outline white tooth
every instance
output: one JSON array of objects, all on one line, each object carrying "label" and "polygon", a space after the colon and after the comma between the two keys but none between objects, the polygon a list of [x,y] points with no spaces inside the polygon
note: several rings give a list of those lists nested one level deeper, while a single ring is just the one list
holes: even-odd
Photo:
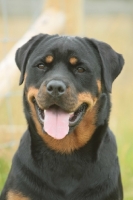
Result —
[{"label": "white tooth", "polygon": [[72,118],[74,116],[74,112],[68,114],[71,116],[68,118]]}]

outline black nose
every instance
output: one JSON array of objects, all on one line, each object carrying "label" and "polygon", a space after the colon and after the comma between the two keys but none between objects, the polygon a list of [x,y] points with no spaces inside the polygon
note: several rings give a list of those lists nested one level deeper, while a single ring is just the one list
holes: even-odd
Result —
[{"label": "black nose", "polygon": [[57,80],[53,80],[49,82],[48,82],[47,86],[45,87],[47,87],[47,91],[51,96],[56,97],[60,96],[64,94],[66,90],[66,85],[61,81]]}]

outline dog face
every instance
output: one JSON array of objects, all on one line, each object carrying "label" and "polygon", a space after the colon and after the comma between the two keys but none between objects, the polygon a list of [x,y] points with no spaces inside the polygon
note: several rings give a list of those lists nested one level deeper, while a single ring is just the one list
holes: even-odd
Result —
[{"label": "dog face", "polygon": [[25,80],[24,97],[24,101],[28,103],[28,114],[26,110],[27,121],[32,120],[37,133],[50,148],[62,153],[69,153],[76,149],[78,149],[86,144],[91,138],[97,127],[98,114],[101,96],[105,93],[111,92],[112,83],[121,71],[123,64],[123,59],[121,55],[116,53],[108,44],[85,38],[61,36],[56,35],[52,36],[40,34],[40,35],[34,37],[18,50],[16,54],[16,63],[21,71],[20,84]]}]

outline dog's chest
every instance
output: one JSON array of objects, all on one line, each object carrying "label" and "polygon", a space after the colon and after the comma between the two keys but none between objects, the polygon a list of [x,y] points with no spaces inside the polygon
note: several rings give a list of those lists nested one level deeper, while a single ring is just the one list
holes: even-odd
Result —
[{"label": "dog's chest", "polygon": [[58,164],[51,168],[48,173],[49,175],[49,184],[56,188],[57,190],[66,195],[68,195],[78,188],[82,181],[84,176],[84,171],[81,166],[76,164],[70,163],[60,163],[60,167]]}]

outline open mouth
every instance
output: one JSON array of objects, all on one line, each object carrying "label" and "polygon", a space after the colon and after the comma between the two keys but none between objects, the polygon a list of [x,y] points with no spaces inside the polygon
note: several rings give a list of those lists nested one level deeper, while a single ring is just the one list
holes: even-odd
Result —
[{"label": "open mouth", "polygon": [[42,110],[38,105],[35,99],[34,102],[34,103],[38,118],[43,127],[44,131],[48,133],[51,136],[57,139],[61,139],[65,137],[69,132],[69,129],[74,127],[79,124],[87,110],[88,104],[86,103],[81,104],[77,110],[75,112],[69,113],[60,108],[59,106],[55,105],[50,106],[47,110]]}]

